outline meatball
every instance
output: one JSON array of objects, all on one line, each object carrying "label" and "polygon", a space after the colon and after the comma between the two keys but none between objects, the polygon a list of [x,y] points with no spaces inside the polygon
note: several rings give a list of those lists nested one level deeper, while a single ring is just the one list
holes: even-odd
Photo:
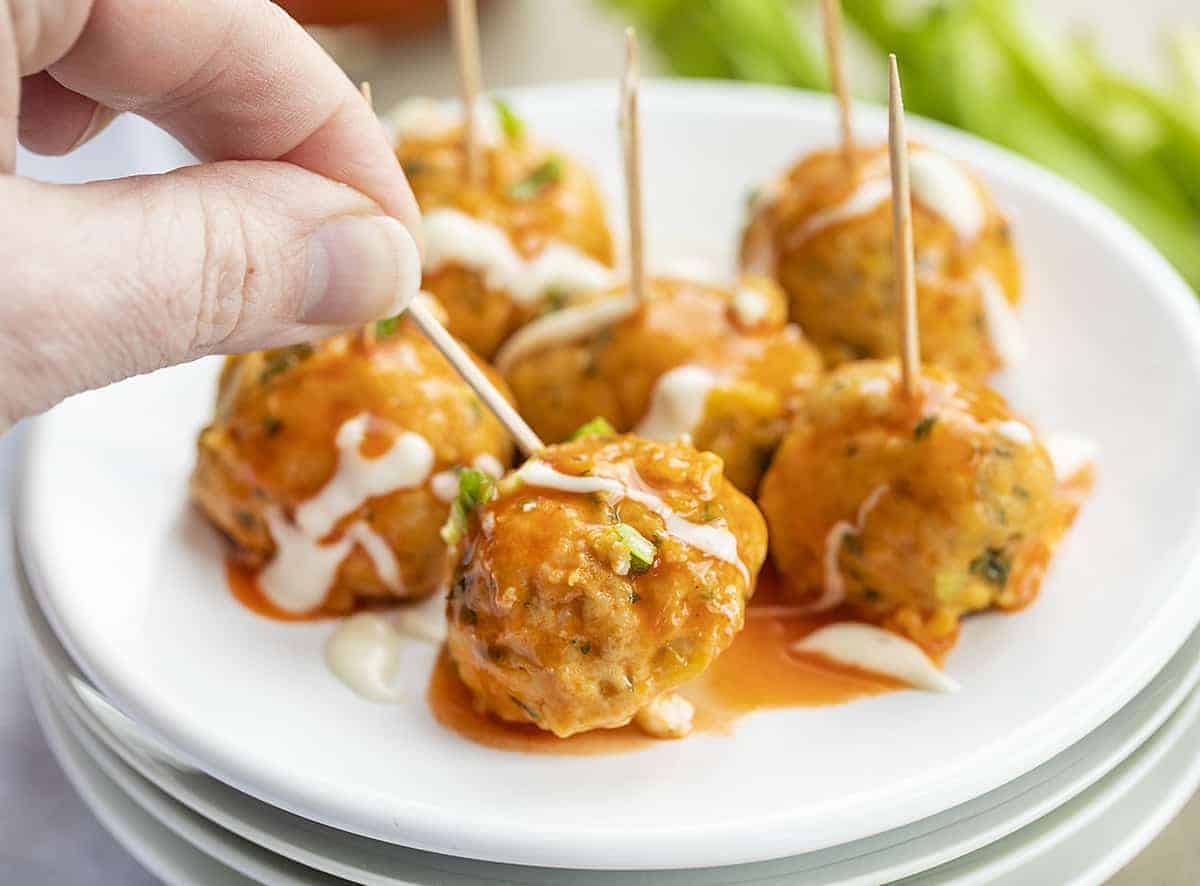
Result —
[{"label": "meatball", "polygon": [[499,474],[511,460],[512,448],[505,431],[439,353],[407,320],[383,322],[373,330],[340,335],[312,344],[229,357],[221,374],[215,419],[200,435],[190,493],[202,512],[233,541],[237,560],[260,571],[259,582],[268,598],[284,610],[344,613],[363,601],[422,597],[445,585],[451,567],[439,532],[456,492],[455,466],[476,465]]},{"label": "meatball", "polygon": [[588,436],[546,449],[500,483],[498,497],[474,510],[448,600],[448,652],[480,709],[508,721],[530,723],[563,737],[586,730],[622,726],[666,692],[702,673],[742,627],[746,603],[766,552],[766,527],[756,507],[723,477],[721,459],[678,442],[655,442],[632,436]]},{"label": "meatball", "polygon": [[547,308],[570,302],[576,295],[612,285],[613,248],[603,202],[590,173],[565,155],[539,144],[524,133],[524,127],[506,108],[502,133],[491,115],[482,115],[478,128],[485,143],[479,184],[466,182],[461,127],[428,102],[407,103],[391,115],[399,160],[413,189],[425,220],[425,289],[437,297],[449,314],[449,330],[488,360],[508,335]]},{"label": "meatball", "polygon": [[[898,349],[893,283],[891,202],[887,147],[858,148],[855,177],[848,176],[841,150],[817,151],[802,160],[754,201],[742,245],[742,265],[774,276],[787,292],[791,319],[800,324],[830,366],[861,359],[896,356]],[[910,153],[919,324],[922,360],[980,380],[1020,356],[1012,311],[1020,296],[1019,267],[1008,224],[976,177],[955,161],[915,144]]]},{"label": "meatball", "polygon": [[[728,478],[741,490],[752,494],[786,426],[786,418],[799,393],[814,379],[822,361],[795,325],[787,324],[783,293],[763,276],[746,275],[734,291],[671,277],[651,280],[645,305],[635,306],[626,294],[624,316],[612,313],[612,297],[543,318],[527,328],[502,351],[497,364],[511,386],[523,415],[544,440],[561,440],[582,423],[595,416],[603,416],[619,431],[634,431],[642,436],[668,440],[689,433],[696,447],[722,456]],[[606,314],[617,321],[597,325],[583,335],[539,336],[570,314],[584,316],[590,311]]]},{"label": "meatball", "polygon": [[840,366],[814,387],[763,481],[760,501],[771,532],[771,556],[790,597],[817,610],[844,604],[854,616],[894,629],[935,652],[953,645],[960,615],[985,608],[1017,609],[1034,600],[1053,549],[1073,514],[1073,507],[1059,496],[1052,459],[1026,423],[1016,419],[998,393],[927,366],[916,398],[905,397],[896,361],[871,361]]}]

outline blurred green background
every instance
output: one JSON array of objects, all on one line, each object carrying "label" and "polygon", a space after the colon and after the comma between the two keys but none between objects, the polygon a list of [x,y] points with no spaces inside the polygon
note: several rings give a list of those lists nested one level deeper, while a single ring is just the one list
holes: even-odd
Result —
[{"label": "blurred green background", "polygon": [[[1087,34],[1056,35],[1039,21],[1037,6],[1012,0],[844,0],[847,35],[859,71],[875,62],[881,72],[887,51],[898,54],[908,109],[972,132],[1033,159],[1092,192],[1141,230],[1196,288],[1200,291],[1200,28],[1180,28],[1162,36],[1166,75],[1154,84],[1128,76],[1107,64]],[[775,0],[599,0],[600,4],[629,17],[657,49],[669,70],[683,76],[737,79],[817,89],[829,87],[815,4]],[[861,98],[882,100],[883,77],[857,75],[852,89]]]},{"label": "blurred green background", "polygon": [[[848,64],[853,92],[863,100],[885,99],[884,61],[889,50],[899,56],[908,110],[978,134],[1033,159],[1095,194],[1143,232],[1200,292],[1200,0],[843,0]],[[550,80],[615,76],[621,53],[620,30],[629,21],[641,31],[647,74],[746,80],[820,90],[828,87],[818,0],[479,0],[485,82],[491,89]],[[280,0],[307,22],[375,21],[374,28],[317,27],[313,31],[355,79],[371,79],[383,104],[414,94],[456,95],[456,76],[444,21],[447,0]],[[1100,28],[1105,47],[1083,28]],[[1130,56],[1141,56],[1139,65],[1125,65]]]}]

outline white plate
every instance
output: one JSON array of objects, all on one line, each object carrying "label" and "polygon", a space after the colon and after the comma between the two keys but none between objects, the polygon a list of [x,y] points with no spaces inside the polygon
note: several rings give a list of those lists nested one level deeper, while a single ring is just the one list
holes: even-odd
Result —
[{"label": "white plate", "polygon": [[[198,819],[198,826],[185,829],[194,836],[210,828],[208,851],[198,849],[191,839],[185,839],[163,825],[161,816],[132,798],[99,768],[71,731],[40,682],[37,663],[27,661],[26,678],[33,709],[52,752],[69,780],[86,804],[109,831],[139,862],[169,886],[247,886],[268,882],[284,886],[304,886],[315,883],[313,878],[288,876],[283,872],[296,866],[282,858],[272,863],[264,851]],[[218,859],[217,854],[240,864],[246,873]],[[169,798],[162,794],[162,801],[169,803]]]},{"label": "white plate", "polygon": [[[810,884],[875,884],[913,875],[990,844],[1040,818],[1079,794],[1140,748],[1193,688],[1200,673],[1200,633],[1195,634],[1141,693],[1095,731],[1037,769],[986,795],[926,820],[864,840],[792,858],[733,867],[652,873],[655,884],[717,885],[734,879],[764,884],[803,882]],[[53,694],[113,753],[145,779],[217,825],[304,865],[373,886],[418,883],[482,883],[497,879],[538,886],[563,883],[567,872],[449,858],[350,835],[301,819],[245,795],[201,773],[183,771],[136,735],[139,730],[87,685],[53,635],[24,583],[18,586],[30,646],[38,656]],[[644,882],[651,873],[569,872],[572,886],[633,886]]]},{"label": "white plate", "polygon": [[[1200,696],[1193,694],[1163,727],[1098,785],[1038,822],[959,861],[904,881],[905,886],[1022,886],[1029,883],[1057,883],[1066,886],[1089,886],[1102,883],[1150,842],[1179,811],[1200,782]],[[175,820],[176,806],[150,782],[138,775],[93,737],[68,706],[59,707],[56,686],[30,683],[30,690],[41,721],[61,763],[89,770],[97,763],[104,772],[87,772],[87,780],[103,779],[108,789],[128,796],[114,796],[97,804],[89,791],[88,802],[108,823],[114,816],[114,804],[126,808],[114,817],[124,820],[142,811],[126,807],[131,799],[155,817],[142,816],[134,841],[140,848],[173,835],[161,832],[148,841],[145,831],[160,831],[159,820],[184,833],[201,850],[225,857],[243,854],[244,839],[204,819],[181,824]],[[577,886],[608,881],[604,875],[585,872],[548,871],[534,881],[515,875],[511,866],[476,863],[478,876],[464,876],[456,867],[413,868],[405,886],[428,883],[449,886],[504,882],[552,882]],[[664,881],[662,873],[648,872],[636,882],[792,883],[798,871],[783,878],[760,877],[764,864],[725,869],[723,879],[687,880],[682,872]],[[324,884],[344,881],[297,869],[268,870],[258,866],[261,882]],[[220,879],[196,880],[179,876],[181,864],[173,857],[164,863],[171,883],[250,882],[237,877],[231,869],[204,868],[221,873]],[[61,742],[70,744],[70,761],[63,758]],[[130,830],[128,820],[114,823],[122,833]],[[207,865],[207,858],[190,859]],[[72,782],[81,787],[72,771]]]},{"label": "white plate", "polygon": [[[970,159],[1013,213],[1025,264],[1029,300],[1023,313],[1031,349],[1020,406],[1048,427],[1073,429],[1097,440],[1101,450],[1100,485],[1055,563],[1038,603],[1022,614],[971,619],[947,665],[965,689],[955,697],[897,693],[837,707],[766,712],[742,721],[734,737],[703,735],[632,755],[570,759],[501,753],[469,743],[437,726],[422,697],[433,651],[415,646],[405,664],[414,688],[405,704],[372,706],[348,692],[324,670],[319,652],[331,626],[273,624],[244,611],[224,589],[220,542],[184,504],[195,433],[210,411],[215,366],[209,362],[150,376],[70,401],[34,424],[18,514],[22,551],[36,589],[73,654],[104,695],[200,767],[250,794],[307,817],[367,836],[449,854],[526,864],[605,868],[695,867],[782,857],[858,839],[935,814],[1006,783],[1070,746],[1129,700],[1178,648],[1200,617],[1200,596],[1194,593],[1200,538],[1200,409],[1200,317],[1191,292],[1146,242],[1094,201],[1042,171],[960,134],[914,121],[914,135]],[[650,229],[657,254],[731,258],[746,192],[803,149],[832,140],[829,99],[761,88],[691,83],[649,85],[644,98]],[[574,84],[513,95],[537,131],[592,163],[615,194],[614,88]],[[877,108],[858,114],[863,134],[881,138],[885,120]]]},{"label": "white plate", "polygon": [[[903,882],[915,886],[1020,886],[1027,883],[1100,884],[1150,842],[1180,809],[1200,781],[1200,695],[1192,694],[1170,720],[1099,784],[1036,823],[958,861]],[[259,882],[286,884],[343,882],[249,851],[242,837],[207,819],[184,815],[155,785],[126,765],[77,717],[78,707],[58,704],[69,698],[53,680],[41,685],[34,680],[29,687],[52,741],[60,741],[63,726],[89,759],[77,761],[76,766],[96,762],[113,784],[154,817],[150,822],[161,821],[206,854],[233,860],[238,869],[255,873]],[[562,871],[532,871],[511,866],[445,859],[438,866],[413,865],[397,883],[469,886],[478,883],[559,883],[577,886],[603,882],[757,883],[762,884],[827,881],[806,870],[769,874],[766,869],[780,864],[765,863],[708,871],[619,875]],[[864,877],[836,882],[878,883],[892,880],[881,873],[875,879]],[[373,883],[374,879],[355,876],[355,882]],[[31,662],[30,675],[38,668]]]},{"label": "white plate", "polygon": [[961,859],[903,882],[908,886],[1025,886],[1029,884],[1059,884],[1073,886],[1103,883],[1152,841],[1188,801],[1200,783],[1200,695],[1194,692],[1166,724],[1106,778],[1059,809],[1009,837]]}]

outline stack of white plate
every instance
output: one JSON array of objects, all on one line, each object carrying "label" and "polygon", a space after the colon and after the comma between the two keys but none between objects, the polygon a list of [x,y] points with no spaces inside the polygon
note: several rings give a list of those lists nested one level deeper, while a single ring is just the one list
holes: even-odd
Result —
[{"label": "stack of white plate", "polygon": [[[266,621],[240,606],[225,589],[222,542],[186,505],[194,436],[209,414],[217,367],[210,361],[156,374],[68,401],[32,427],[16,513],[30,688],[52,747],[81,793],[122,842],[167,882],[370,883],[864,883],[1093,883],[1105,878],[1149,841],[1200,783],[1200,634],[1200,463],[1200,319],[1190,290],[1136,234],[1088,198],[1037,169],[958,133],[914,122],[914,136],[959,156],[980,170],[1014,221],[1028,292],[1021,313],[1028,358],[1003,382],[1018,408],[1045,429],[1071,429],[1098,444],[1099,483],[1055,562],[1037,604],[1020,613],[972,618],[946,665],[964,689],[946,697],[902,691],[836,707],[766,711],[744,718],[732,735],[699,735],[634,753],[593,757],[526,755],[477,746],[437,725],[423,698],[435,649],[414,641],[400,667],[411,693],[397,705],[374,705],[350,693],[324,669],[321,648],[333,625]],[[764,88],[656,83],[643,98],[650,240],[659,259],[701,255],[716,268],[731,267],[745,196],[802,151],[832,140],[829,100]],[[613,89],[607,84],[531,89],[513,98],[534,129],[592,164],[611,195],[619,191]],[[883,115],[861,109],[861,138],[883,137]]]}]

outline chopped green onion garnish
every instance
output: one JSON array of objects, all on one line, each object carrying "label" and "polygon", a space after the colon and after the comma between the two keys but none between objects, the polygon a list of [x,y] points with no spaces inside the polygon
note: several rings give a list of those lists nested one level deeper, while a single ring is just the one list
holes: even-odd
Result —
[{"label": "chopped green onion garnish", "polygon": [[543,315],[555,312],[561,310],[567,306],[570,300],[570,293],[566,290],[560,287],[551,287],[545,291],[541,302],[540,311]]},{"label": "chopped green onion garnish", "polygon": [[635,572],[643,572],[652,567],[657,553],[656,546],[633,527],[625,523],[617,523],[615,528],[622,542],[629,552],[631,569]]},{"label": "chopped green onion garnish", "polygon": [[503,133],[509,142],[519,142],[524,137],[525,127],[524,123],[505,100],[498,98],[493,98],[493,104]]},{"label": "chopped green onion garnish", "polygon": [[562,160],[557,156],[552,156],[531,171],[523,178],[509,188],[509,196],[514,199],[523,201],[533,199],[546,187],[559,181],[562,174]]},{"label": "chopped green onion garnish", "polygon": [[491,499],[494,488],[494,480],[490,475],[480,470],[469,467],[463,467],[458,471],[459,489],[458,498],[462,501],[466,509],[470,510],[481,504],[486,504]]},{"label": "chopped green onion garnish", "polygon": [[314,352],[313,345],[306,343],[302,343],[270,352],[266,358],[265,365],[260,375],[260,382],[265,382],[285,371],[311,356]]},{"label": "chopped green onion garnish", "polygon": [[607,437],[616,435],[616,431],[610,423],[603,417],[596,417],[583,425],[570,435],[565,442],[569,442],[588,437]]},{"label": "chopped green onion garnish", "polygon": [[459,491],[453,502],[447,519],[441,530],[441,538],[449,545],[457,544],[467,532],[469,515],[477,506],[488,503],[492,498],[495,490],[494,478],[484,472],[470,467],[463,467],[458,470]]},{"label": "chopped green onion garnish", "polygon": [[393,316],[376,321],[375,326],[375,334],[376,338],[385,338],[395,333],[398,326],[399,316]]},{"label": "chopped green onion garnish", "polygon": [[1003,548],[987,547],[983,553],[970,562],[969,571],[993,585],[1002,588],[1006,585],[1012,564],[1011,558]]},{"label": "chopped green onion garnish", "polygon": [[937,420],[937,415],[930,415],[920,420],[914,428],[913,435],[914,439],[918,441],[923,439],[931,433],[933,427]]}]

